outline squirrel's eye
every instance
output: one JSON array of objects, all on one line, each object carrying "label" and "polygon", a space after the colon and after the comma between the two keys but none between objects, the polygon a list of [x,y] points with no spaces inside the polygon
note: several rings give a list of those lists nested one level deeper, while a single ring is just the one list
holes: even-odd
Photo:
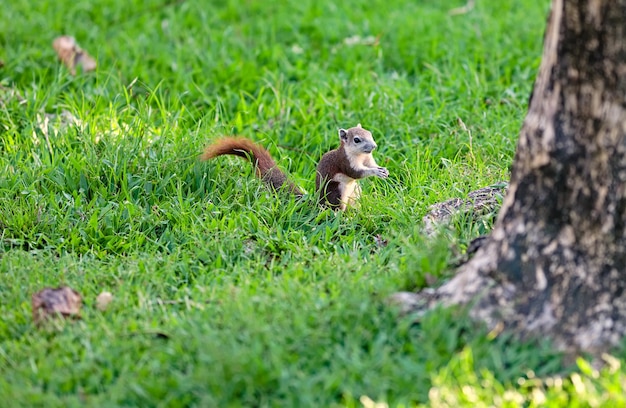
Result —
[{"label": "squirrel's eye", "polygon": [[360,143],[361,141],[361,139],[357,137],[355,137],[354,140],[355,143]]}]

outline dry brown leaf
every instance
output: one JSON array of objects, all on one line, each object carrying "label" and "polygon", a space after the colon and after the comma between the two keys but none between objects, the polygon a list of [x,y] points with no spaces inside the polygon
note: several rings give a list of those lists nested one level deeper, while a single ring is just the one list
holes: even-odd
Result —
[{"label": "dry brown leaf", "polygon": [[109,292],[104,291],[99,294],[96,299],[96,305],[97,309],[101,311],[105,311],[106,310],[113,299],[113,295]]},{"label": "dry brown leaf", "polygon": [[32,297],[32,311],[34,323],[39,324],[48,319],[56,316],[69,317],[80,317],[80,309],[82,305],[82,299],[79,293],[68,287],[60,287],[55,289],[50,288],[46,288],[36,293]]},{"label": "dry brown leaf", "polygon": [[60,59],[69,69],[72,75],[76,75],[76,67],[81,66],[83,72],[88,72],[94,70],[96,67],[96,60],[85,51],[80,48],[73,37],[69,36],[62,36],[56,38],[53,42],[53,47],[57,53]]}]

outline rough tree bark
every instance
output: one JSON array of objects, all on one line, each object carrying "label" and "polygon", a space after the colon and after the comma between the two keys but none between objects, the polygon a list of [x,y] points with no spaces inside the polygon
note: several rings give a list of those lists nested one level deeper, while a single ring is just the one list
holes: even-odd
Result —
[{"label": "rough tree bark", "polygon": [[492,232],[473,258],[461,267],[455,277],[438,289],[424,291],[414,296],[398,295],[398,300],[417,309],[431,307],[435,304],[469,304],[470,315],[485,321],[491,328],[502,323],[525,338],[549,335],[560,349],[571,351],[600,351],[618,342],[626,332],[626,158],[626,0],[554,0],[544,40],[543,58],[518,143],[509,189]]}]

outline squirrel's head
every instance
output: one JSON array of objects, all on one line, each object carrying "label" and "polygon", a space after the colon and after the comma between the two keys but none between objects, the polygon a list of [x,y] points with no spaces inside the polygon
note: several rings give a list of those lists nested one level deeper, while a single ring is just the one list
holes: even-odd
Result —
[{"label": "squirrel's head", "polygon": [[361,127],[360,123],[356,125],[358,126],[347,129],[338,129],[341,144],[349,155],[370,154],[377,146],[372,136],[371,132]]}]

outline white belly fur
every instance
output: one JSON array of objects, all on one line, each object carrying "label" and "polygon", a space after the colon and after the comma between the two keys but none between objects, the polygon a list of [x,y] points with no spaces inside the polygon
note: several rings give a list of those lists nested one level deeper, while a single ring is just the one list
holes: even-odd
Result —
[{"label": "white belly fur", "polygon": [[360,189],[356,179],[354,179],[343,174],[337,174],[333,177],[333,181],[338,181],[341,195],[340,201],[341,199],[340,209],[345,210],[346,206],[353,206],[358,198],[360,194]]}]

